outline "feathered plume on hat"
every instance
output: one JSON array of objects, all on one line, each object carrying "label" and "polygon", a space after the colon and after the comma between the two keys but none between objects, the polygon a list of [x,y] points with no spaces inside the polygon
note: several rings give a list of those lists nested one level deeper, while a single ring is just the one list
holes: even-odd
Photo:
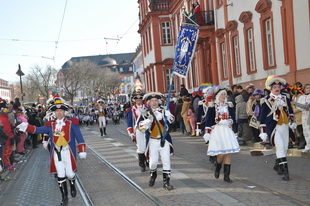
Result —
[{"label": "feathered plume on hat", "polygon": [[63,99],[58,95],[56,95],[53,97],[53,101],[54,100],[52,105],[50,106],[49,110],[54,111],[58,109],[67,110],[68,110],[69,106],[65,104]]},{"label": "feathered plume on hat", "polygon": [[284,85],[286,84],[286,80],[278,76],[270,75],[272,76],[270,76],[266,79],[265,86],[266,89],[271,90],[271,86],[276,84],[280,85]]}]

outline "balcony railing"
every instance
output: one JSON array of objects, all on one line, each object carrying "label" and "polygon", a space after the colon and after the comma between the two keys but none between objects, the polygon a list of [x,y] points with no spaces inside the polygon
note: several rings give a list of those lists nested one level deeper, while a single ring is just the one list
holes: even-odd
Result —
[{"label": "balcony railing", "polygon": [[213,10],[209,10],[207,11],[201,11],[201,13],[203,17],[203,24],[201,25],[214,25],[214,12]]},{"label": "balcony railing", "polygon": [[152,12],[155,11],[168,11],[170,8],[171,0],[152,0],[149,6]]},{"label": "balcony railing", "polygon": [[199,26],[214,25],[214,12],[213,10],[209,10],[207,11],[200,11],[200,13],[196,13],[190,16],[190,19],[192,20],[187,19],[186,22],[191,24],[193,23],[192,21],[196,22]]}]

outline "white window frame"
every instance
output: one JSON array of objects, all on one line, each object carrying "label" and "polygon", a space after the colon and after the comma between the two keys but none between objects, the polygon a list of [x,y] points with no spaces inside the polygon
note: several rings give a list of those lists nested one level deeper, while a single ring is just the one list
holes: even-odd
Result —
[{"label": "white window frame", "polygon": [[[172,72],[172,69],[166,69],[166,78],[167,92],[169,92],[170,80]],[[175,81],[176,80],[172,79],[172,91],[176,90],[175,89],[174,83]]]},{"label": "white window frame", "polygon": [[254,44],[253,33],[253,29],[251,28],[247,30],[248,46],[249,62],[250,67],[250,71],[254,71],[256,70],[255,61]]},{"label": "white window frame", "polygon": [[225,47],[226,49],[225,43],[221,43],[221,51],[222,61],[223,77],[226,78],[227,78],[227,63],[226,54]]},{"label": "white window frame", "polygon": [[234,48],[233,46],[234,52],[235,63],[236,75],[240,75],[241,73],[240,63],[239,50],[239,45],[238,36],[234,36],[233,38],[233,42]]},{"label": "white window frame", "polygon": [[274,66],[275,62],[274,61],[274,51],[273,47],[272,30],[271,19],[267,19],[265,22],[265,29],[266,41],[267,53],[268,61],[268,65],[269,67]]},{"label": "white window frame", "polygon": [[170,22],[168,21],[163,22],[161,23],[162,27],[162,29],[163,45],[167,45],[172,44],[171,31]]}]

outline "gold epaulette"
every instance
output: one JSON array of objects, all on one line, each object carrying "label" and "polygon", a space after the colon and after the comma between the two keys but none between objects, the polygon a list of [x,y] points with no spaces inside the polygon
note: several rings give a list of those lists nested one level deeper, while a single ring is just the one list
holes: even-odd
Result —
[{"label": "gold epaulette", "polygon": [[232,107],[230,108],[234,107],[233,103],[231,102],[227,102],[229,107]]},{"label": "gold epaulette", "polygon": [[261,97],[260,103],[261,105],[267,101],[266,97],[262,98]]}]

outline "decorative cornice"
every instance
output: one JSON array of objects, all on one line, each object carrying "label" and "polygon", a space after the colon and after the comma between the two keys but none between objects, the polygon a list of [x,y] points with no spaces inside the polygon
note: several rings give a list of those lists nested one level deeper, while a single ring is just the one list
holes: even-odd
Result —
[{"label": "decorative cornice", "polygon": [[245,24],[246,23],[252,20],[252,15],[253,17],[252,12],[248,11],[245,11],[241,13],[239,17],[239,21]]},{"label": "decorative cornice", "polygon": [[266,11],[271,9],[272,3],[270,0],[262,0],[258,1],[258,2],[255,7],[255,11],[259,13],[263,13],[266,12]]},{"label": "decorative cornice", "polygon": [[226,26],[226,30],[229,31],[231,31],[237,29],[238,25],[238,22],[234,20],[232,20],[228,22]]},{"label": "decorative cornice", "polygon": [[226,32],[226,30],[224,29],[217,29],[215,33],[216,37],[220,37],[224,35]]}]

